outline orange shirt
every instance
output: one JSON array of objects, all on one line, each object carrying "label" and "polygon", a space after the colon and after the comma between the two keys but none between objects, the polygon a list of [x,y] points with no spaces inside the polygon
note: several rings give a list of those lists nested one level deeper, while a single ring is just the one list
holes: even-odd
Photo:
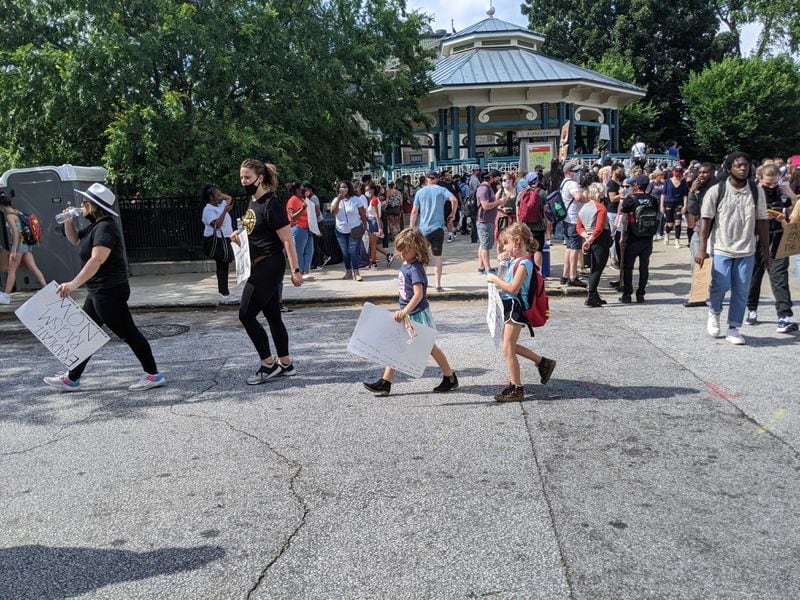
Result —
[{"label": "orange shirt", "polygon": [[[291,214],[296,212],[302,208],[306,207],[305,200],[300,198],[296,195],[292,195],[287,202],[286,208],[290,221],[292,220]],[[309,227],[307,211],[304,211],[294,219],[296,225],[302,228],[308,229]]]}]

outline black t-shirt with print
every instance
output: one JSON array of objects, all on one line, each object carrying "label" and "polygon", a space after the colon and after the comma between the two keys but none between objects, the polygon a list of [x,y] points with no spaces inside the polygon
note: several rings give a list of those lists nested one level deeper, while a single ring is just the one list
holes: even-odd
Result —
[{"label": "black t-shirt with print", "polygon": [[624,200],[620,197],[618,202],[612,203],[608,198],[611,193],[620,194],[620,183],[611,178],[606,185],[607,195],[604,204],[608,212],[615,213],[619,212],[619,208]]},{"label": "black t-shirt with print", "polygon": [[282,251],[283,245],[277,233],[278,230],[290,224],[284,203],[273,193],[269,192],[255,200],[251,200],[247,210],[242,220],[248,234],[249,245],[251,260],[261,256],[269,257]]},{"label": "black t-shirt with print", "polygon": [[94,246],[108,248],[110,253],[107,259],[100,267],[95,275],[86,282],[87,289],[91,291],[116,287],[128,283],[128,267],[126,255],[124,249],[122,230],[118,222],[112,218],[106,217],[91,224],[78,232],[79,242],[79,255],[84,264],[90,259]]}]

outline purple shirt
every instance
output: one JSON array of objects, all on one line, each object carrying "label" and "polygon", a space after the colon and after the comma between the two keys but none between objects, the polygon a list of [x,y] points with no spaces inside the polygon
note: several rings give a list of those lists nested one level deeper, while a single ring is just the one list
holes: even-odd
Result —
[{"label": "purple shirt", "polygon": [[482,201],[490,202],[490,203],[495,201],[495,196],[488,184],[482,184],[477,188],[476,195],[476,199],[478,203],[478,210],[477,219],[479,223],[489,223],[494,224],[498,209],[497,207],[487,211],[482,208]]}]

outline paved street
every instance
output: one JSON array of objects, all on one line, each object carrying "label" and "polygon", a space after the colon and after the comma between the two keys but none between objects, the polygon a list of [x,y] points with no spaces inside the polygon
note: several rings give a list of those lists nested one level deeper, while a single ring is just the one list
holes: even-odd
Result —
[{"label": "paved street", "polygon": [[[531,363],[522,365],[527,397],[523,404],[498,405],[490,398],[505,381],[505,369],[486,332],[484,302],[432,302],[441,345],[459,374],[461,388],[446,396],[429,393],[440,375],[432,363],[422,380],[399,376],[389,398],[372,398],[359,384],[381,370],[345,352],[359,306],[302,307],[286,317],[299,375],[249,388],[243,381],[256,367],[256,356],[232,309],[139,313],[137,317],[170,384],[143,394],[126,391],[138,374],[128,347],[113,339],[93,360],[83,378],[84,391],[69,396],[51,393],[38,383],[60,366],[41,345],[11,322],[3,323],[0,360],[3,389],[0,404],[0,598],[246,598],[426,597],[571,598],[797,598],[800,594],[800,455],[800,403],[796,382],[799,336],[776,334],[772,322],[747,329],[748,346],[738,347],[705,337],[705,310],[680,306],[687,287],[666,269],[656,274],[647,305],[611,305],[588,310],[579,297],[554,298],[550,325],[525,341],[559,363],[550,384],[539,386]],[[764,320],[775,312],[765,304]]]}]

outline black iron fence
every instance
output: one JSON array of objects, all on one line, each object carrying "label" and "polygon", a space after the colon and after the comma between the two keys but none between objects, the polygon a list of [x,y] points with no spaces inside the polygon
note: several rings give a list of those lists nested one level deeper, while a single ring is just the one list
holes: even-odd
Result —
[{"label": "black iron fence", "polygon": [[[205,205],[197,196],[182,196],[180,197],[136,198],[119,199],[119,204],[121,221],[129,262],[138,262],[166,260],[200,260],[205,258],[202,250],[203,234],[202,212]],[[244,214],[246,203],[244,198],[235,200],[231,216],[235,228],[236,219]]]}]

